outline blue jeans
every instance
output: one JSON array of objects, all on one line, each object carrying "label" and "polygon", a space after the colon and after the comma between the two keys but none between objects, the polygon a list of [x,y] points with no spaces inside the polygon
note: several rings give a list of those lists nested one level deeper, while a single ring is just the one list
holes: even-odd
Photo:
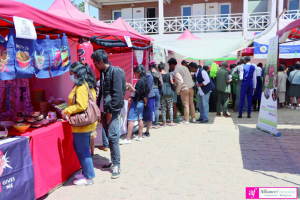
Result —
[{"label": "blue jeans", "polygon": [[201,96],[197,94],[199,102],[199,107],[200,115],[200,119],[205,120],[209,120],[209,104],[210,92],[205,95]]},{"label": "blue jeans", "polygon": [[152,90],[155,95],[155,125],[158,125],[159,116],[159,112],[160,98],[161,98],[160,94],[159,89],[156,88]]},{"label": "blue jeans", "polygon": [[108,144],[108,140],[106,136],[104,128],[102,128],[102,136],[103,146],[104,148],[108,148],[109,147]]},{"label": "blue jeans", "polygon": [[110,123],[108,124],[107,125],[106,114],[105,112],[103,115],[101,115],[103,126],[104,129],[109,142],[109,146],[111,154],[111,160],[114,166],[120,166],[120,157],[119,138],[120,132],[119,123],[120,111],[113,111],[112,114],[112,118]]},{"label": "blue jeans", "polygon": [[93,163],[91,156],[90,149],[90,140],[91,132],[87,132],[85,133],[73,133],[73,145],[81,166],[82,168],[82,173],[86,179],[91,179],[95,177],[95,175]]}]

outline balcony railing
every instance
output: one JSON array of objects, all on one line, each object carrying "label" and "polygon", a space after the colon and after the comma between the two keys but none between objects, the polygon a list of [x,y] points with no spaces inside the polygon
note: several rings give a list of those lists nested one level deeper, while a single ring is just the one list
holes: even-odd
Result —
[{"label": "balcony railing", "polygon": [[249,13],[248,16],[248,30],[263,30],[267,28],[270,23],[270,13],[268,12],[258,12],[256,13]]},{"label": "balcony railing", "polygon": [[[243,30],[243,13],[238,14],[214,15],[203,15],[186,17],[182,16],[176,17],[164,17],[164,33],[168,34],[173,33],[182,33],[187,29],[194,33],[219,32],[234,32]],[[158,18],[146,18],[144,19],[126,19],[125,21],[132,27],[140,33],[145,34],[159,34],[158,25],[159,25]],[[262,13],[248,13],[248,30],[251,31],[263,30],[269,26],[270,22],[270,13],[266,12]],[[300,10],[295,13],[291,14],[292,18],[295,15],[300,18]],[[115,20],[107,20],[106,23],[111,23]]]},{"label": "balcony railing", "polygon": [[166,17],[164,20],[164,33],[179,33],[183,32],[187,29],[191,31],[192,32],[220,32],[241,31],[242,29],[242,14],[228,14],[226,15],[203,15],[187,17],[179,16],[181,17]]},{"label": "balcony railing", "polygon": [[[147,18],[143,19],[126,19],[125,21],[132,27],[137,31],[142,34],[158,34],[158,18]],[[115,20],[107,20],[103,22],[105,22],[110,24]]]},{"label": "balcony railing", "polygon": [[296,20],[300,18],[300,10],[289,10],[283,13],[285,14],[282,15],[282,19],[287,20]]}]

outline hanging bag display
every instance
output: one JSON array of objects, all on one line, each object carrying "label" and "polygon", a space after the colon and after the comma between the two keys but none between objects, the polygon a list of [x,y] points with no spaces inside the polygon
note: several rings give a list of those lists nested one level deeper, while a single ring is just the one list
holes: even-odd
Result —
[{"label": "hanging bag display", "polygon": [[64,32],[63,35],[61,39],[61,55],[62,65],[61,70],[60,70],[62,74],[63,74],[69,71],[69,68],[71,64],[71,56],[70,49],[67,37]]},{"label": "hanging bag display", "polygon": [[14,39],[13,34],[14,36],[14,29],[10,29],[9,32],[8,37],[7,35],[8,40],[1,40],[0,45],[0,80],[11,80],[15,78],[16,74],[15,64]]},{"label": "hanging bag display", "polygon": [[34,40],[28,39],[16,38],[15,34],[14,36],[15,48],[15,58],[16,56],[15,62],[16,74],[15,78],[32,78],[34,74],[34,68],[33,64],[34,58]]},{"label": "hanging bag display", "polygon": [[61,52],[61,42],[60,35],[56,35],[58,36],[58,39],[51,39],[49,43],[50,53],[50,72],[52,77],[58,76],[64,74],[60,72],[60,71],[62,67]]},{"label": "hanging bag display", "polygon": [[[69,118],[69,122],[71,126],[75,127],[79,127],[86,126],[92,124],[100,119],[101,115],[100,109],[99,108],[89,88],[85,82],[84,84],[88,91],[88,105],[86,110],[82,112],[74,114],[72,114]],[[76,103],[76,93],[73,98],[73,100],[72,104],[75,105]]]},{"label": "hanging bag display", "polygon": [[39,39],[34,42],[35,47],[35,51],[34,55],[35,59],[35,73],[36,77],[41,79],[44,78],[50,78],[50,72],[49,74],[50,64],[50,52],[51,54],[50,47],[50,40],[48,35],[46,35],[46,39]]}]

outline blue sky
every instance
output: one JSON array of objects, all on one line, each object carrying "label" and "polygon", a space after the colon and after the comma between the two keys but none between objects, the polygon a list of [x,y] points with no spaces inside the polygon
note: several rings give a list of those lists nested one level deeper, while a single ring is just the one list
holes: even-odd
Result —
[{"label": "blue sky", "polygon": [[[55,0],[15,0],[21,2],[22,2],[31,6],[39,9],[42,10],[46,11]],[[92,6],[90,6],[90,15],[94,17],[94,16],[98,19],[99,19],[98,10],[98,9]],[[82,0],[75,0],[76,4],[78,4],[82,2]]]}]

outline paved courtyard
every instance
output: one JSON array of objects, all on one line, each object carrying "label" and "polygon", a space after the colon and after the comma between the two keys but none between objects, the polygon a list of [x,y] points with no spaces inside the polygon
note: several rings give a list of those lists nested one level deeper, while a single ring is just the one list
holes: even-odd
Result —
[{"label": "paved courtyard", "polygon": [[96,149],[94,160],[96,175],[95,184],[90,186],[76,186],[72,185],[74,177],[70,178],[65,185],[42,199],[53,200],[92,200],[121,199],[145,200],[202,199],[221,199],[238,200],[245,199],[245,187],[300,187],[300,110],[279,109],[278,127],[283,136],[277,138],[256,129],[258,112],[254,112],[251,119],[237,119],[237,113],[232,113],[233,118],[216,117],[214,113],[210,113],[210,122],[206,124],[199,124],[179,125],[175,127],[168,127],[155,130],[151,129],[151,138],[145,138],[142,142],[132,141],[131,145],[121,146],[121,177],[115,180],[111,179],[111,172],[101,171],[100,167],[108,162],[109,153]]}]

